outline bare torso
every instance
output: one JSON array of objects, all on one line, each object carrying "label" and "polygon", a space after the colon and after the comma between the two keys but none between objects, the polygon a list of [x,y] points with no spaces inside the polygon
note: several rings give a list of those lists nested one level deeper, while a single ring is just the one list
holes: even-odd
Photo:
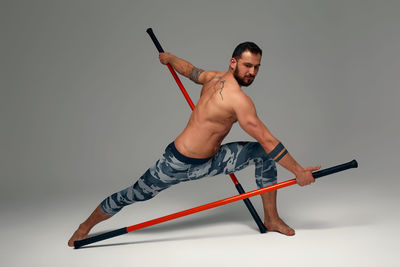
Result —
[{"label": "bare torso", "polygon": [[237,119],[229,100],[230,95],[241,92],[240,88],[229,73],[217,72],[213,78],[203,85],[200,98],[195,108],[192,113],[188,123],[184,130],[175,140],[175,145],[178,151],[187,157],[196,158],[205,158],[213,156],[219,149],[223,140],[230,130]]}]

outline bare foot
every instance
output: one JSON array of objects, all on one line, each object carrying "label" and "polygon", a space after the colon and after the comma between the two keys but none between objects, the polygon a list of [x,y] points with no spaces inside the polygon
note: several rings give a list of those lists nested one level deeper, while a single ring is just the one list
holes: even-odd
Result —
[{"label": "bare foot", "polygon": [[267,222],[266,220],[264,223],[264,224],[269,232],[270,231],[278,232],[285,235],[290,236],[296,235],[295,234],[295,230],[288,226],[283,220],[278,217],[277,219],[274,219]]},{"label": "bare foot", "polygon": [[74,233],[68,242],[68,246],[70,247],[74,247],[74,241],[83,240],[81,239],[86,239],[88,235],[88,231],[83,230],[80,226]]}]

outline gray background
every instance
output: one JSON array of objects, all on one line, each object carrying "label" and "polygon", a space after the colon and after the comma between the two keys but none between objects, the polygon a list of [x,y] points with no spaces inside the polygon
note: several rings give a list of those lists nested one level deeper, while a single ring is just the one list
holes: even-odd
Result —
[{"label": "gray background", "polygon": [[[236,1],[8,1],[0,0],[0,87],[0,166],[1,266],[108,266],[121,264],[151,266],[215,266],[228,265],[294,266],[395,266],[398,248],[398,188],[400,184],[397,171],[400,127],[399,123],[400,77],[400,1],[312,0]],[[233,49],[240,42],[250,40],[258,43],[264,52],[261,71],[252,86],[244,89],[254,101],[260,117],[303,166],[320,165],[326,167],[357,159],[361,168],[327,177],[304,189],[296,186],[280,190],[278,201],[281,215],[298,233],[290,238],[274,233],[260,235],[246,210],[240,202],[105,241],[91,248],[74,250],[65,246],[70,235],[104,197],[131,184],[160,156],[165,146],[179,134],[189,118],[190,110],[167,68],[158,62],[156,50],[145,31],[147,27],[152,27],[165,49],[205,69],[226,70]],[[148,202],[132,205],[116,216],[95,228],[94,233],[120,228],[234,195],[236,191],[226,175],[175,186]],[[236,174],[247,191],[255,189],[253,166]],[[239,127],[235,126],[225,141],[252,140]],[[185,79],[181,79],[196,104],[201,88]],[[279,168],[279,182],[293,178],[291,174]],[[256,196],[252,201],[262,215],[260,199]]]}]

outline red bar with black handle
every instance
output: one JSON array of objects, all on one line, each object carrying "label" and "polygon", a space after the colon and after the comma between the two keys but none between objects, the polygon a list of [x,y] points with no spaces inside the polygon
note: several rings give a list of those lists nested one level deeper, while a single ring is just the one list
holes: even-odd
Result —
[{"label": "red bar with black handle", "polygon": [[[267,229],[258,215],[256,210],[249,199],[243,199],[244,202],[249,211],[257,225],[261,233],[266,233]],[[167,63],[167,66],[183,94],[188,103],[192,110],[196,107],[195,106],[179,78],[177,74],[171,65]],[[151,27],[146,30],[149,35],[157,49],[159,53],[165,52],[162,47],[155,35]],[[234,174],[232,173],[230,177],[236,188],[239,193],[240,194],[246,193],[243,188]]]},{"label": "red bar with black handle", "polygon": [[[76,249],[86,245],[107,239],[121,235],[130,232],[141,229],[175,219],[199,212],[210,209],[237,201],[245,199],[261,194],[296,184],[296,179],[292,179],[263,188],[255,190],[242,194],[234,196],[200,206],[165,216],[151,220],[131,226],[126,227],[102,234],[85,239],[73,242]],[[352,168],[357,168],[358,164],[356,160],[351,161],[346,163],[322,170],[315,172],[312,174],[315,179]]]}]

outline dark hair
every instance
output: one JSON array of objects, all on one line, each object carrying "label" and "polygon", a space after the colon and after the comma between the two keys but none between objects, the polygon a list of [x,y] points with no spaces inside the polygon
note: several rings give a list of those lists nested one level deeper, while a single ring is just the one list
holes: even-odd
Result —
[{"label": "dark hair", "polygon": [[248,51],[256,55],[259,54],[262,56],[262,51],[255,43],[251,42],[246,42],[239,44],[235,49],[232,55],[232,59],[233,58],[239,59],[241,56],[243,52]]}]

